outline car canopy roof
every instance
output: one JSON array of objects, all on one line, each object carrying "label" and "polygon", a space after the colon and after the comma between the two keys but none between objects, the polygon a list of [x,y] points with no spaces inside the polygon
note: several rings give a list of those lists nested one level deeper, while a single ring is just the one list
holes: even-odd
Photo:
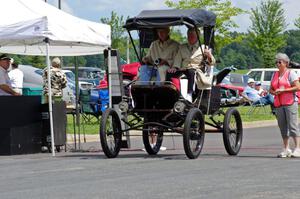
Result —
[{"label": "car canopy roof", "polygon": [[215,26],[216,20],[216,15],[212,12],[201,9],[171,9],[167,10],[145,10],[135,17],[128,19],[123,27],[129,30],[150,29],[163,27],[170,26],[185,25],[189,27],[195,27],[193,26],[202,27],[211,27]]}]

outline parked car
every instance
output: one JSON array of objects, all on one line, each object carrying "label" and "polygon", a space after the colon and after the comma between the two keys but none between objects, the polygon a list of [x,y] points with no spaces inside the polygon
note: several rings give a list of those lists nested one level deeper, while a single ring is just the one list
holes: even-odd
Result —
[{"label": "parked car", "polygon": [[[78,67],[78,75],[79,81],[82,81],[92,83],[94,86],[99,85],[100,80],[102,80],[104,76],[105,72],[105,71],[99,68],[93,67]],[[75,75],[75,67],[65,67],[62,69],[69,70],[71,70]]]},{"label": "parked car", "polygon": [[[69,81],[73,83],[75,86],[75,74],[70,70],[63,70],[63,71],[65,74],[68,80]],[[83,81],[79,81],[78,83],[79,85],[79,89],[83,89],[81,90],[87,89],[91,89],[93,88],[93,84],[88,82]],[[74,89],[75,91],[75,88]]]},{"label": "parked car", "polygon": [[229,77],[229,80],[232,85],[240,87],[245,87],[247,84],[248,79],[248,75],[234,73],[230,73],[228,77]]},{"label": "parked car", "polygon": [[230,76],[226,77],[225,77],[221,83],[219,85],[223,91],[224,92],[220,92],[223,94],[222,97],[228,97],[226,98],[235,97],[241,96],[242,92],[244,91],[244,87],[243,86],[239,86],[233,85],[231,81],[230,80]]}]

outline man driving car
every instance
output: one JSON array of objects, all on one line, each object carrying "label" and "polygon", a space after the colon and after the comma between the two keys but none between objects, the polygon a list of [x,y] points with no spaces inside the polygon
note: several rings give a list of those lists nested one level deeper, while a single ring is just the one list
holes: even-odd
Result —
[{"label": "man driving car", "polygon": [[[168,27],[163,27],[165,28],[160,28],[156,30],[159,38],[151,43],[149,50],[147,54],[142,60],[144,64],[140,67],[139,76],[139,80],[142,81],[150,81],[153,76],[156,77],[156,81],[165,81],[166,71],[173,65],[173,61],[176,54],[177,53],[179,44],[175,41],[169,38],[170,28]],[[157,68],[153,67],[154,64],[156,64]]]}]

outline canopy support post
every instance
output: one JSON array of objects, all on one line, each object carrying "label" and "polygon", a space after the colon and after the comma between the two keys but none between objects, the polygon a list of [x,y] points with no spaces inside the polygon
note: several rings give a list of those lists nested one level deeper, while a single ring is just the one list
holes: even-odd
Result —
[{"label": "canopy support post", "polygon": [[49,48],[49,39],[47,38],[45,38],[46,48],[46,59],[47,69],[48,89],[48,93],[49,111],[50,128],[51,136],[51,140],[52,156],[55,156],[55,148],[54,137],[53,120],[52,102],[52,97],[51,80],[51,73],[50,58],[49,53],[50,55]]},{"label": "canopy support post", "polygon": [[[81,150],[81,131],[80,118],[79,103],[80,98],[79,100],[80,93],[79,84],[78,67],[78,57],[76,56],[74,57],[75,67],[75,81],[76,97],[76,102],[75,106],[76,114],[76,124],[78,131],[78,149]],[[76,141],[75,143],[75,151],[76,149]]]}]

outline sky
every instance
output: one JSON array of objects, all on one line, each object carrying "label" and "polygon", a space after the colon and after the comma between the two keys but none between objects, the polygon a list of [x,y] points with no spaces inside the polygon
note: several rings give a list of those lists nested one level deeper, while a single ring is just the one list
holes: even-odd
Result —
[{"label": "sky", "polygon": [[[123,16],[126,18],[127,16],[132,17],[138,14],[141,10],[161,9],[165,9],[169,8],[164,4],[165,0],[61,0],[61,9],[64,11],[81,18],[97,22],[100,22],[100,18],[110,18],[112,11],[115,11],[119,16]],[[286,21],[288,24],[287,29],[295,29],[294,23],[295,19],[300,16],[300,0],[280,0],[283,4],[283,9],[284,7],[286,17]],[[231,31],[246,32],[251,24],[249,14],[244,14],[234,18],[234,20],[240,27]],[[255,8],[259,4],[261,0],[232,0],[233,5],[249,12],[251,8]],[[57,7],[58,3],[58,0],[47,0],[48,3],[53,5]],[[178,0],[174,0],[174,2],[178,2]]]}]

